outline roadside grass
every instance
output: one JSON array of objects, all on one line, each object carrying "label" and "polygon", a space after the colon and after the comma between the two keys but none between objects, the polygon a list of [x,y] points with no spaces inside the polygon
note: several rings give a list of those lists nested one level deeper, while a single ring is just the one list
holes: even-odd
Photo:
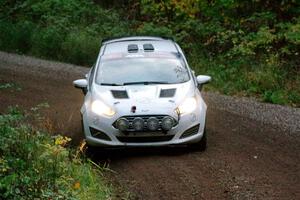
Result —
[{"label": "roadside grass", "polygon": [[290,70],[285,69],[275,61],[271,61],[269,60],[264,62],[260,60],[242,58],[234,60],[228,59],[223,55],[212,58],[208,58],[200,55],[188,54],[188,57],[192,57],[194,59],[190,59],[190,66],[194,69],[196,74],[207,74],[212,76],[212,82],[205,86],[205,90],[217,92],[227,95],[254,97],[259,100],[265,102],[284,105],[289,105],[295,107],[300,107],[300,71]]},{"label": "roadside grass", "polygon": [[9,110],[8,114],[4,114],[0,115],[0,199],[81,199],[112,199],[113,193],[112,187],[105,182],[103,176],[105,168],[96,164],[84,155],[84,143],[75,148],[69,144],[71,139],[61,135],[52,136],[48,133],[37,129],[30,125],[27,120],[28,115],[24,112],[21,112],[18,108],[14,107]]},{"label": "roadside grass", "polygon": [[20,85],[16,83],[0,83],[0,91],[2,90],[9,89],[19,91],[23,90],[22,89]]}]

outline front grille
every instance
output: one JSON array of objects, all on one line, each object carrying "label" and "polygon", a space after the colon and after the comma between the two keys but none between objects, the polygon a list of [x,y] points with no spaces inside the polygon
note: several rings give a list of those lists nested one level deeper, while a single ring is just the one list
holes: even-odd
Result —
[{"label": "front grille", "polygon": [[120,142],[133,143],[139,143],[156,142],[160,142],[169,141],[175,136],[173,135],[166,135],[164,136],[155,136],[139,137],[134,137],[122,136],[118,136],[117,138]]},{"label": "front grille", "polygon": [[89,127],[91,134],[93,137],[104,140],[111,141],[110,137],[105,134],[105,133],[100,131],[100,130],[95,129],[91,127]]},{"label": "front grille", "polygon": [[184,138],[197,134],[199,130],[200,124],[199,124],[197,125],[196,125],[187,130],[181,135],[180,139]]},{"label": "front grille", "polygon": [[[128,120],[129,122],[129,128],[126,130],[129,132],[135,131],[135,129],[133,127],[132,123],[135,118],[139,117],[143,119],[144,121],[144,130],[142,131],[149,131],[147,127],[147,121],[150,117],[154,117],[158,119],[159,123],[159,125],[157,131],[158,132],[163,131],[162,126],[162,119],[167,116],[169,115],[137,115],[135,116],[125,116],[121,117],[124,118]],[[116,124],[116,120],[113,124],[113,125],[117,130]],[[178,122],[174,119],[175,124],[173,125],[176,126]]]}]

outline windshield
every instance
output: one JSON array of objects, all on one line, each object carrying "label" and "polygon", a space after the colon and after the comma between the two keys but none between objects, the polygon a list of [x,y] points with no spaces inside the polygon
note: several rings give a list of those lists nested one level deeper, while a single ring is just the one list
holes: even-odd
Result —
[{"label": "windshield", "polygon": [[190,79],[188,72],[186,68],[179,59],[171,58],[140,58],[135,58],[109,59],[105,59],[101,61],[96,78],[96,83],[103,85],[119,85],[142,84],[173,84],[186,82]]}]

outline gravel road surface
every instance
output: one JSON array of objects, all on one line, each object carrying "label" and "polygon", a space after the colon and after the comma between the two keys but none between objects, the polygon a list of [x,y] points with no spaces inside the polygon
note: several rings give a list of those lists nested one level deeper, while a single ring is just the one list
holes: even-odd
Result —
[{"label": "gravel road surface", "polygon": [[[100,151],[93,156],[96,161],[108,163],[111,169],[116,172],[108,175],[114,184],[130,192],[131,199],[288,199],[300,199],[300,109],[262,103],[246,98],[239,98],[229,97],[213,93],[203,93],[208,105],[207,131],[208,135],[208,149],[204,152],[192,152],[183,147],[119,149]],[[72,87],[72,81],[83,76],[89,69],[82,67],[0,52],[0,84],[13,84],[12,88],[0,89],[0,113],[6,112],[8,106],[16,104],[23,108],[30,109],[38,104],[46,102],[51,106],[43,112],[48,128],[55,133],[61,133],[69,136],[78,142],[82,137],[79,110],[83,100],[82,92]]]}]

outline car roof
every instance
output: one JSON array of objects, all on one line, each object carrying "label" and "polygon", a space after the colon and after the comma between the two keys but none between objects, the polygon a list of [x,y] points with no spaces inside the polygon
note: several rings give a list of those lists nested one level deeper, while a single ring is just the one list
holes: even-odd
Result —
[{"label": "car roof", "polygon": [[132,45],[136,45],[138,49],[135,53],[140,54],[138,53],[143,53],[145,52],[144,47],[145,43],[146,45],[150,44],[153,46],[154,50],[149,52],[154,52],[156,53],[161,52],[178,53],[178,50],[173,40],[160,37],[141,36],[137,36],[135,37],[124,37],[115,39],[107,40],[104,41],[103,44],[105,47],[103,54],[103,55],[121,53],[128,53],[128,46]]},{"label": "car roof", "polygon": [[172,40],[174,39],[165,37],[149,36],[129,36],[127,37],[117,37],[104,39],[102,40],[102,44],[106,44],[115,42],[126,41],[139,41],[137,40],[144,41],[157,41],[166,40],[170,40],[174,41]]}]

